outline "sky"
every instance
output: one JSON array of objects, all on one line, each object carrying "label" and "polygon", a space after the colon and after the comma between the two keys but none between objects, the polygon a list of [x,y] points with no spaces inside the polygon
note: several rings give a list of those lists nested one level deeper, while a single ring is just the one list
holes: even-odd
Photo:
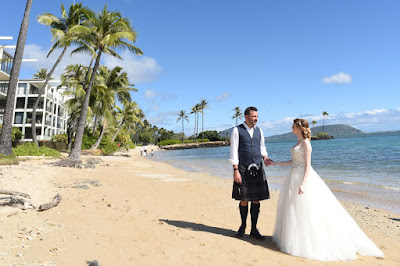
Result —
[{"label": "sky", "polygon": [[[329,113],[325,124],[347,124],[367,132],[400,130],[400,35],[398,31],[400,24],[400,2],[396,0],[377,1],[367,0],[315,0],[311,1],[289,0],[272,1],[262,0],[239,1],[235,0],[115,0],[111,1],[89,0],[81,3],[98,12],[107,4],[109,10],[118,11],[129,18],[138,35],[135,45],[143,50],[144,56],[135,56],[126,51],[119,51],[124,61],[105,55],[101,63],[109,67],[122,66],[137,90],[132,96],[142,109],[150,123],[177,132],[182,131],[182,124],[176,121],[180,110],[190,113],[191,107],[203,100],[209,101],[209,108],[204,111],[204,130],[225,130],[235,125],[232,109],[238,106],[244,111],[247,106],[257,106],[259,118],[258,124],[267,136],[290,132],[293,118],[306,118],[309,122],[316,120],[316,126],[323,124],[322,111]],[[36,58],[38,62],[23,62],[20,78],[30,78],[41,67],[50,69],[61,51],[56,51],[48,59],[46,56],[51,46],[51,37],[49,28],[36,22],[36,17],[46,11],[60,17],[61,2],[66,8],[75,1],[43,0],[34,0],[24,55],[25,59]],[[11,45],[16,43],[26,1],[3,1],[1,5],[0,36],[13,36],[14,40],[0,40],[1,44]],[[67,55],[56,71],[55,79],[59,77],[66,65],[76,63],[89,64],[89,55],[81,54],[73,57]],[[185,122],[185,135],[193,135],[194,115],[189,115],[189,123]]]}]

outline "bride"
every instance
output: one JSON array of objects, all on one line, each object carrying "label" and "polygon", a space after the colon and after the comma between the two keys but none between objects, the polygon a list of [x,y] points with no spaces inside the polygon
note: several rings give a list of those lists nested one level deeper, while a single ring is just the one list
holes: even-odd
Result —
[{"label": "bride", "polygon": [[301,119],[295,119],[292,128],[293,132],[298,138],[298,142],[290,150],[293,160],[278,163],[272,162],[271,165],[286,166],[291,166],[290,172],[286,177],[280,193],[273,236],[273,240],[283,252],[296,256],[322,261],[339,260],[351,260],[357,258],[356,254],[383,257],[382,251],[369,239],[335,197],[327,186],[311,166],[311,156],[312,148],[310,143],[311,133],[307,120]]}]

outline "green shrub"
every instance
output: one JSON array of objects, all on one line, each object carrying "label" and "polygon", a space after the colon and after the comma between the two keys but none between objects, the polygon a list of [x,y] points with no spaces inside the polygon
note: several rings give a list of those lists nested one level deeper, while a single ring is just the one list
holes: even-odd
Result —
[{"label": "green shrub", "polygon": [[329,134],[325,132],[317,132],[315,135],[316,137],[325,138],[329,136]]},{"label": "green shrub", "polygon": [[111,155],[116,151],[117,151],[119,147],[118,147],[117,143],[111,141],[111,139],[104,137],[102,139],[99,147],[102,151],[104,155]]},{"label": "green shrub", "polygon": [[98,138],[98,137],[90,135],[92,134],[87,133],[86,132],[83,136],[82,141],[82,145],[81,149],[83,150],[88,149],[95,143]]},{"label": "green shrub", "polygon": [[[170,139],[162,141],[158,143],[157,144],[157,145],[162,146],[178,144],[182,144],[182,140],[174,139]],[[184,140],[184,143],[194,143],[194,140]],[[207,139],[204,139],[203,142],[208,142],[211,140]],[[201,139],[197,139],[196,143],[197,142],[202,142],[202,140]]]},{"label": "green shrub", "polygon": [[131,149],[135,149],[136,146],[135,145],[132,141],[128,141],[128,148]]},{"label": "green shrub", "polygon": [[22,138],[22,133],[19,128],[15,127],[13,127],[12,130],[12,142],[17,142],[21,140]]},{"label": "green shrub", "polygon": [[56,134],[58,135],[53,135],[51,139],[52,142],[59,142],[68,143],[68,138],[67,134]]},{"label": "green shrub", "polygon": [[173,139],[166,139],[168,140],[164,140],[157,143],[157,145],[162,146],[177,144],[183,143],[182,142],[181,140]]},{"label": "green shrub", "polygon": [[19,145],[15,148],[13,148],[13,152],[18,156],[44,156],[57,157],[61,156],[60,152],[57,152],[59,151],[43,146],[39,147],[34,143],[30,142],[28,143],[24,143],[20,145]]}]

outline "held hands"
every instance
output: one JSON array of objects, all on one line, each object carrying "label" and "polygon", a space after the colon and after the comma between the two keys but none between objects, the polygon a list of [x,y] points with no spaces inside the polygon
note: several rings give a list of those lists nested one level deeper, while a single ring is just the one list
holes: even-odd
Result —
[{"label": "held hands", "polygon": [[273,163],[273,160],[269,159],[268,157],[264,157],[264,162],[266,167],[270,166],[268,165],[273,165],[274,161]]}]

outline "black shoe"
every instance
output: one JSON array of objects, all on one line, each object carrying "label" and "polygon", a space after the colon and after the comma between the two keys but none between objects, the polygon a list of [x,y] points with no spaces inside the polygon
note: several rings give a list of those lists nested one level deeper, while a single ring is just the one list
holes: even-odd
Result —
[{"label": "black shoe", "polygon": [[265,236],[261,235],[257,229],[252,229],[250,233],[250,237],[251,236],[259,240],[265,240]]},{"label": "black shoe", "polygon": [[241,238],[242,237],[244,236],[245,232],[245,228],[241,226],[237,232],[236,231],[236,236]]}]

